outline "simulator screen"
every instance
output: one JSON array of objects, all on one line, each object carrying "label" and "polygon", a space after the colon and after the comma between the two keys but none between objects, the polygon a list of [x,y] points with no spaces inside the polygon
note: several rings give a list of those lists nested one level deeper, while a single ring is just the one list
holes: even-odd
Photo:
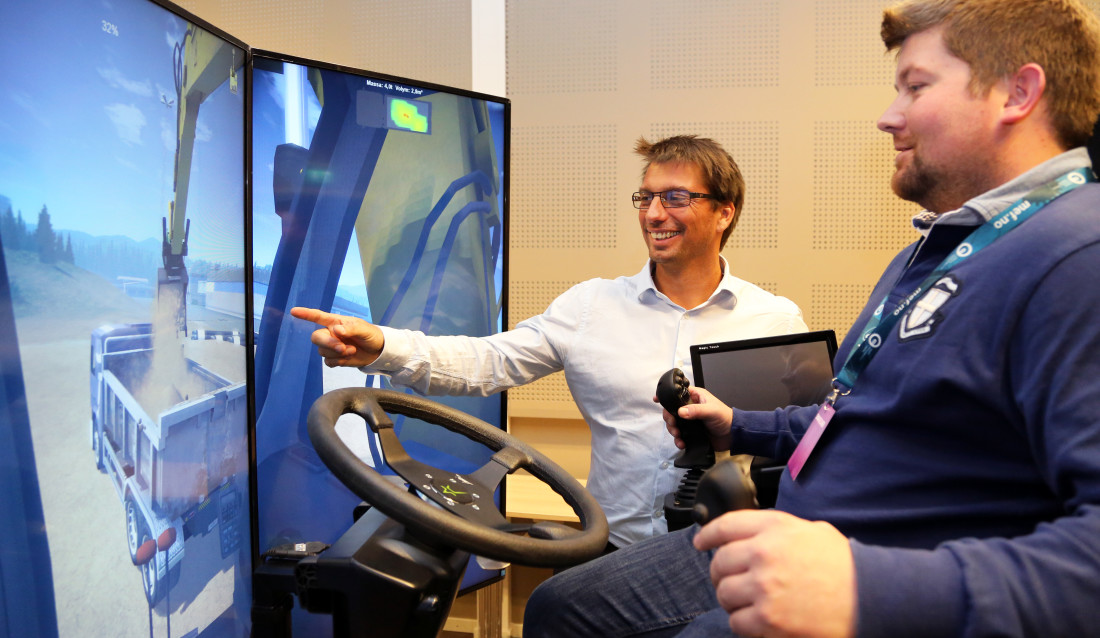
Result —
[{"label": "simulator screen", "polygon": [[246,48],[168,6],[146,0],[79,2],[60,0],[5,0],[0,7],[2,57],[0,111],[0,363],[3,372],[2,447],[4,502],[0,531],[5,547],[0,557],[5,625],[38,636],[248,636],[251,564],[245,279],[245,162]]},{"label": "simulator screen", "polygon": [[[506,192],[508,104],[505,100],[261,52],[253,52],[253,291],[257,337],[255,373],[259,552],[281,544],[316,541],[332,543],[350,526],[358,500],[330,474],[313,451],[306,429],[306,415],[317,396],[338,387],[389,387],[388,380],[353,369],[327,369],[309,339],[315,325],[290,317],[289,308],[304,306],[362,318],[375,323],[438,335],[489,335],[501,330]],[[490,460],[490,450],[436,426],[395,415],[395,427],[406,449],[417,460],[454,472],[470,472]],[[364,461],[387,475],[375,438],[357,417],[347,416],[337,425],[342,438]],[[503,398],[432,398],[503,428]],[[471,561],[462,585],[466,589],[500,576],[499,566],[484,568]]]}]

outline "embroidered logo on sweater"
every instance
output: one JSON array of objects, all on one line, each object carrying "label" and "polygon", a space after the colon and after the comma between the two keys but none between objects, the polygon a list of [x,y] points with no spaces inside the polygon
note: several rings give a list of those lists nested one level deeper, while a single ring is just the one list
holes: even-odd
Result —
[{"label": "embroidered logo on sweater", "polygon": [[961,284],[950,273],[937,281],[913,306],[899,324],[899,341],[903,342],[909,340],[927,337],[934,331],[935,327],[942,318],[940,310],[945,303],[957,294]]}]

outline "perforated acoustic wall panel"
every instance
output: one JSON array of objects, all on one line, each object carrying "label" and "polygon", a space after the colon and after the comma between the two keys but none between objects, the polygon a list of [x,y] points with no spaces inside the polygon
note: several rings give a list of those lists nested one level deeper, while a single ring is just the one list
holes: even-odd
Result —
[{"label": "perforated acoustic wall panel", "polygon": [[911,225],[904,220],[913,213],[914,205],[895,197],[889,185],[893,170],[894,149],[884,134],[876,129],[872,121],[841,121],[837,122],[816,122],[814,132],[813,204],[811,221],[815,231],[812,241],[813,248],[831,250],[893,250],[913,240],[915,236]]},{"label": "perforated acoustic wall panel", "polygon": [[[558,372],[532,383],[509,391],[510,414],[513,416],[574,416],[576,410],[563,373]],[[543,312],[557,296],[579,282],[562,280],[514,282],[510,288],[508,329],[514,328],[516,324],[525,319]]]},{"label": "perforated acoustic wall panel", "polygon": [[813,13],[815,34],[813,56],[814,86],[821,87],[880,86],[884,80],[889,83],[894,71],[893,56],[886,53],[880,39],[876,37],[868,38],[868,34],[875,35],[884,7],[893,3],[885,3],[880,0],[847,0],[842,2],[820,1],[814,3]]},{"label": "perforated acoustic wall panel", "polygon": [[683,3],[661,2],[652,7],[649,15],[652,52],[650,86],[656,90],[712,90],[716,88],[755,88],[779,86],[780,8],[777,2],[731,2],[727,0],[696,0],[686,7]]},{"label": "perforated acoustic wall panel", "polygon": [[[878,274],[894,252],[917,237],[908,219],[918,207],[895,198],[889,186],[894,154],[891,137],[875,128],[877,119],[893,98],[893,56],[886,54],[878,34],[882,9],[891,2],[874,0],[688,0],[676,3],[653,0],[548,3],[512,0],[507,3],[507,90],[513,102],[513,164],[511,266],[512,312],[518,312],[518,291],[537,282],[547,301],[559,292],[552,283],[635,273],[647,257],[629,198],[640,182],[640,159],[631,152],[637,139],[692,133],[717,139],[737,160],[748,185],[741,221],[723,252],[735,275],[798,302],[811,329],[834,329],[843,337],[863,304]],[[563,396],[519,389],[510,393],[510,409],[557,415]],[[600,151],[587,142],[599,137]]]},{"label": "perforated acoustic wall panel", "polygon": [[873,288],[873,283],[814,283],[812,289],[810,307],[802,306],[808,323],[818,326],[850,326],[866,302]]},{"label": "perforated acoustic wall panel", "polygon": [[263,22],[273,26],[271,35],[278,38],[284,52],[302,56],[307,51],[315,51],[323,46],[326,23],[326,6],[322,3],[269,2],[265,0],[223,0],[219,3],[222,14],[221,20],[216,24],[243,39],[251,45],[256,47],[256,42],[249,39],[249,35],[255,34]]},{"label": "perforated acoustic wall panel", "polygon": [[617,130],[614,124],[593,125],[580,124],[573,126],[537,126],[518,128],[513,135],[512,155],[513,193],[510,209],[512,224],[510,245],[514,253],[532,248],[571,249],[614,249],[618,243],[617,218],[622,208],[605,195],[615,192],[617,166],[620,159],[615,149]]},{"label": "perforated acoustic wall panel", "polygon": [[[430,0],[420,0],[410,3],[402,2],[374,2],[352,1],[343,19],[347,19],[361,36],[354,40],[354,56],[369,68],[382,70],[395,75],[425,80],[453,86],[468,86],[471,73],[471,57],[470,6],[468,2],[441,2]],[[410,55],[409,49],[417,49],[417,55]]]},{"label": "perforated acoustic wall panel", "polygon": [[765,281],[758,281],[753,283],[757,284],[756,285],[774,294],[782,294],[780,287],[777,282]]},{"label": "perforated acoustic wall panel", "polygon": [[507,30],[507,63],[523,71],[508,76],[508,94],[554,94],[605,93],[618,91],[621,78],[619,63],[620,7],[614,2],[592,2],[588,0],[556,0],[552,2],[535,1],[508,2],[506,10]]}]

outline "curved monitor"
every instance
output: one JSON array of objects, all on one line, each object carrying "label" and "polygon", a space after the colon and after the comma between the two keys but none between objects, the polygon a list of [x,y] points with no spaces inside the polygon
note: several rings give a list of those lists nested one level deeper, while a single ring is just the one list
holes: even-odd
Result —
[{"label": "curved monitor", "polygon": [[[311,307],[434,335],[489,335],[502,330],[507,188],[509,104],[505,99],[262,51],[252,52],[252,238],[256,335],[255,391],[259,552],[286,542],[333,541],[349,526],[357,499],[332,476],[316,456],[305,430],[305,417],[314,400],[327,390],[350,386],[388,387],[388,381],[353,369],[327,369],[309,339],[316,326],[289,316],[293,306]],[[489,461],[489,450],[440,428],[400,417],[394,421],[403,445],[415,458],[436,467],[467,473]],[[344,441],[368,463],[386,474],[374,436],[353,416],[338,425]],[[490,397],[432,397],[488,422],[504,428],[503,394]],[[501,576],[501,569],[483,569],[471,560],[463,584],[465,590]]]}]

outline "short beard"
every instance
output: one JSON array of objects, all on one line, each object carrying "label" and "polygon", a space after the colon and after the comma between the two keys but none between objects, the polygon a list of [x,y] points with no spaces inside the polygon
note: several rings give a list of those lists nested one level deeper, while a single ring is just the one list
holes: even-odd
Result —
[{"label": "short beard", "polygon": [[932,201],[940,180],[927,169],[918,158],[914,158],[907,171],[896,171],[891,181],[892,188],[896,195],[902,199],[914,202],[932,211]]},{"label": "short beard", "polygon": [[922,163],[919,158],[915,158],[907,171],[894,173],[891,183],[894,192],[902,199],[916,203],[931,212],[941,214],[960,208],[970,199],[985,192],[999,183],[994,181],[978,164],[966,170],[956,170],[946,171],[941,168],[934,168]]}]

